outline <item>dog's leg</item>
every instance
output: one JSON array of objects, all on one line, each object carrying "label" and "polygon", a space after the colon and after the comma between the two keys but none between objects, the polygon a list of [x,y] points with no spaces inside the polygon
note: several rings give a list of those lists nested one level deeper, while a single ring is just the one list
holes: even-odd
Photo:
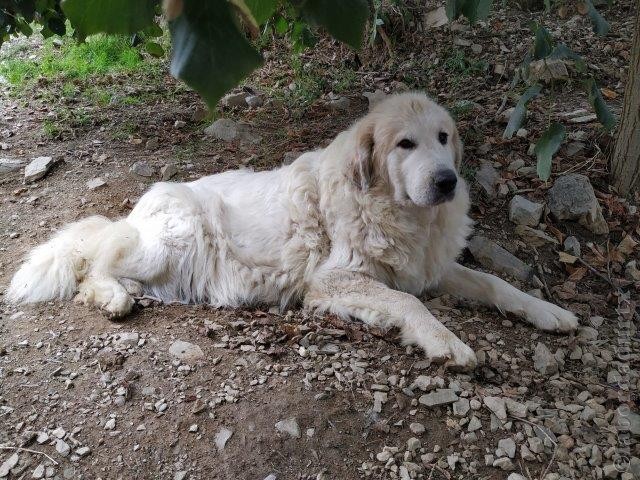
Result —
[{"label": "dog's leg", "polygon": [[496,306],[499,310],[513,313],[523,318],[541,330],[557,332],[569,332],[575,330],[578,325],[578,320],[574,314],[562,308],[524,293],[503,280],[493,275],[475,271],[455,263],[443,277],[438,287],[441,292],[477,301],[487,305]]},{"label": "dog's leg", "polygon": [[370,324],[386,327],[396,326],[400,328],[405,344],[416,344],[422,348],[430,360],[437,363],[443,363],[450,368],[465,369],[473,369],[477,363],[475,353],[432,315],[420,300],[409,294],[391,289],[370,277],[353,272],[331,271],[313,281],[305,298],[305,307],[331,312],[343,316],[352,316]]}]

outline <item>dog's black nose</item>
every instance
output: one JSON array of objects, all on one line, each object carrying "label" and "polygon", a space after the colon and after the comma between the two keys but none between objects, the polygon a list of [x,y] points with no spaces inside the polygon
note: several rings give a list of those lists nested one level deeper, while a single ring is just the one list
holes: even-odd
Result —
[{"label": "dog's black nose", "polygon": [[447,194],[452,192],[455,188],[457,183],[457,174],[452,170],[449,169],[445,170],[440,170],[435,173],[434,178],[434,182],[437,189],[439,193],[443,194]]}]

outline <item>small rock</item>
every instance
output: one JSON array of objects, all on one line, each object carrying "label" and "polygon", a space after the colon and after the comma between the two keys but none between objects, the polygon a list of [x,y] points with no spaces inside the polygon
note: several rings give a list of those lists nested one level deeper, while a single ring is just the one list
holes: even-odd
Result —
[{"label": "small rock", "polygon": [[552,214],[559,220],[576,220],[595,234],[607,234],[609,229],[603,215],[602,210],[588,177],[580,174],[568,174],[557,179],[548,193],[548,207]]},{"label": "small rock", "polygon": [[496,198],[496,186],[501,177],[497,170],[488,162],[481,162],[481,165],[475,176],[477,182],[483,189],[489,198]]},{"label": "small rock", "polygon": [[48,156],[44,156],[42,157],[38,157],[33,160],[25,167],[24,178],[25,183],[30,183],[38,180],[42,178],[49,172],[52,167],[54,163],[52,157]]},{"label": "small rock", "polygon": [[417,438],[416,437],[412,437],[407,440],[407,450],[411,452],[414,452],[418,450],[422,447],[421,441]]},{"label": "small rock", "polygon": [[181,129],[185,127],[186,125],[186,121],[182,120],[176,120],[174,123],[174,128],[179,129]]},{"label": "small rock", "polygon": [[176,358],[180,360],[188,361],[192,361],[200,359],[204,357],[204,353],[201,348],[197,345],[185,341],[177,340],[170,345],[169,349],[169,353]]},{"label": "small rock", "polygon": [[294,438],[301,438],[301,433],[296,418],[292,417],[291,418],[279,421],[275,425],[276,430],[281,433],[285,433],[289,435]]},{"label": "small rock", "polygon": [[516,451],[516,445],[515,441],[511,438],[507,438],[499,440],[498,444],[498,448],[503,450],[509,458],[514,458]]},{"label": "small rock", "polygon": [[224,106],[232,108],[243,108],[248,106],[246,100],[251,94],[245,91],[237,93],[230,93],[224,96],[219,102]]},{"label": "small rock", "polygon": [[565,62],[560,59],[542,59],[532,61],[529,65],[529,75],[531,82],[540,81],[547,82],[568,80],[569,74]]},{"label": "small rock", "polygon": [[625,267],[625,277],[629,280],[635,282],[640,282],[640,269],[637,268],[637,260],[632,260],[627,263]]},{"label": "small rock", "polygon": [[8,476],[11,470],[17,465],[19,460],[19,456],[17,452],[14,453],[6,460],[0,465],[0,477],[4,478]]},{"label": "small rock", "polygon": [[499,397],[490,396],[486,396],[483,400],[484,404],[493,412],[498,419],[503,421],[507,419],[506,407],[506,403],[504,399]]},{"label": "small rock", "polygon": [[260,107],[264,104],[264,100],[263,96],[259,95],[248,95],[245,100],[248,106],[252,108],[256,108]]},{"label": "small rock", "polygon": [[527,478],[517,473],[511,473],[507,478],[507,480],[527,480]]},{"label": "small rock", "polygon": [[439,389],[435,391],[424,395],[419,398],[419,403],[429,407],[437,406],[452,403],[458,400],[458,397],[453,390],[449,389]]},{"label": "small rock", "polygon": [[350,106],[351,103],[349,99],[340,95],[339,97],[329,99],[327,104],[331,109],[336,110],[347,110]]},{"label": "small rock", "polygon": [[370,110],[387,97],[387,94],[381,90],[377,90],[374,92],[366,92],[362,95],[367,98],[368,102],[369,110]]},{"label": "small rock", "polygon": [[100,188],[106,185],[106,183],[102,178],[98,177],[88,181],[86,184],[87,188],[92,191]]},{"label": "small rock", "polygon": [[132,164],[130,168],[130,172],[138,176],[146,178],[152,177],[155,173],[155,169],[150,166],[147,162],[142,161],[138,161]]},{"label": "small rock", "polygon": [[426,431],[425,427],[422,423],[414,422],[409,425],[409,427],[410,431],[415,434],[417,435],[421,435],[422,434]]},{"label": "small rock", "polygon": [[449,21],[446,11],[445,7],[442,6],[438,8],[425,13],[424,18],[424,25],[426,29],[433,28],[437,28],[446,25]]},{"label": "small rock", "polygon": [[233,431],[224,427],[216,433],[215,440],[215,444],[218,451],[222,451],[225,447],[228,441],[233,435]]},{"label": "small rock", "polygon": [[453,412],[455,416],[463,417],[467,414],[470,409],[470,403],[468,399],[464,398],[461,398],[453,404]]},{"label": "small rock", "polygon": [[113,344],[116,346],[134,347],[138,344],[140,337],[137,332],[119,332],[114,335],[113,340]]},{"label": "small rock", "polygon": [[522,281],[530,281],[533,274],[533,269],[529,266],[500,246],[483,236],[479,235],[475,235],[470,241],[468,247],[470,252],[479,263],[486,267],[498,272],[507,274]]},{"label": "small rock", "polygon": [[105,421],[104,429],[107,430],[114,430],[116,425],[116,421],[114,418],[110,418],[106,423]]},{"label": "small rock", "polygon": [[23,163],[21,160],[15,159],[0,158],[0,175],[16,171],[20,169]]},{"label": "small rock", "polygon": [[546,346],[545,344],[538,342],[533,355],[534,367],[536,370],[544,375],[552,375],[558,372],[559,369],[557,361],[555,357]]},{"label": "small rock", "polygon": [[162,167],[160,171],[161,179],[163,181],[167,181],[169,180],[178,173],[178,168],[173,164],[167,164]]},{"label": "small rock", "polygon": [[508,413],[514,417],[521,418],[525,418],[527,413],[527,405],[518,402],[509,398],[505,398],[505,405]]},{"label": "small rock", "polygon": [[514,223],[520,225],[526,225],[534,228],[540,221],[544,208],[543,204],[533,202],[522,196],[517,195],[514,196],[509,205],[509,219]]},{"label": "small rock", "polygon": [[503,457],[496,459],[493,463],[493,467],[499,468],[503,470],[504,471],[510,471],[515,470],[515,467],[512,461],[509,457]]},{"label": "small rock", "polygon": [[45,473],[45,465],[43,464],[39,464],[33,472],[31,478],[38,480],[42,479],[44,477]]},{"label": "small rock", "polygon": [[579,240],[574,236],[570,236],[565,239],[564,244],[564,251],[568,252],[577,257],[581,257],[581,248]]},{"label": "small rock", "polygon": [[71,451],[70,447],[64,440],[58,439],[55,446],[56,450],[60,455],[67,457]]},{"label": "small rock", "polygon": [[184,470],[179,470],[181,471],[177,471],[174,475],[173,480],[184,480],[187,476],[188,472]]},{"label": "small rock", "polygon": [[84,457],[90,454],[91,453],[91,449],[89,447],[85,446],[78,448],[75,452],[78,456],[83,457]]},{"label": "small rock", "polygon": [[515,229],[515,233],[529,246],[539,247],[543,246],[547,244],[558,244],[558,241],[553,237],[540,230],[532,228],[528,226],[524,225],[517,225]]},{"label": "small rock", "polygon": [[238,124],[233,120],[226,118],[222,118],[217,120],[211,125],[204,129],[204,133],[209,136],[228,142],[237,139],[238,135]]}]

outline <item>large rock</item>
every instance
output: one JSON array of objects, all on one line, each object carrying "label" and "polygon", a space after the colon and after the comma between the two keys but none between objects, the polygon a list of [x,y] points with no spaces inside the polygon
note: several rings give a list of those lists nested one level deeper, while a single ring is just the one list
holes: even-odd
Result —
[{"label": "large rock", "polygon": [[550,82],[568,80],[569,76],[566,64],[562,59],[542,59],[540,60],[532,61],[529,65],[529,76],[531,81],[541,81],[549,83]]},{"label": "large rock", "polygon": [[597,234],[607,234],[609,231],[608,226],[604,218],[601,207],[596,197],[589,180],[586,176],[579,174],[570,174],[562,176],[556,180],[553,186],[548,193],[548,207],[552,214],[559,220],[576,220],[582,225]]},{"label": "large rock", "polygon": [[517,195],[514,196],[509,205],[509,218],[514,224],[523,225],[534,227],[539,224],[545,205],[533,202],[522,196]]},{"label": "large rock", "polygon": [[470,252],[479,263],[486,267],[498,272],[507,274],[522,281],[530,281],[533,275],[533,269],[529,266],[500,246],[483,236],[477,235],[470,240],[468,247]]},{"label": "large rock", "polygon": [[245,91],[237,93],[230,93],[224,96],[219,102],[224,106],[232,108],[244,108],[248,107],[247,98],[252,95]]},{"label": "large rock", "polygon": [[52,157],[46,156],[38,157],[33,160],[25,167],[24,178],[25,183],[30,183],[38,180],[44,177],[50,170],[54,163]]},{"label": "large rock", "polygon": [[275,425],[276,430],[281,433],[285,433],[294,438],[301,438],[301,433],[296,418],[292,417],[287,419],[279,421]]}]

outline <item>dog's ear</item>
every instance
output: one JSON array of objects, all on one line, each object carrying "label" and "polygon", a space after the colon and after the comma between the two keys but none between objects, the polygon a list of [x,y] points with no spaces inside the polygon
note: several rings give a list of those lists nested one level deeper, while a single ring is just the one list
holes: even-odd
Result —
[{"label": "dog's ear", "polygon": [[374,175],[374,162],[373,158],[374,146],[374,123],[373,119],[369,117],[365,117],[356,125],[355,132],[355,145],[350,173],[352,180],[361,191],[367,191],[370,187],[372,183]]},{"label": "dog's ear", "polygon": [[454,158],[456,169],[459,170],[462,163],[463,157],[463,144],[460,138],[457,128],[456,128],[453,135],[452,142],[454,150]]}]

